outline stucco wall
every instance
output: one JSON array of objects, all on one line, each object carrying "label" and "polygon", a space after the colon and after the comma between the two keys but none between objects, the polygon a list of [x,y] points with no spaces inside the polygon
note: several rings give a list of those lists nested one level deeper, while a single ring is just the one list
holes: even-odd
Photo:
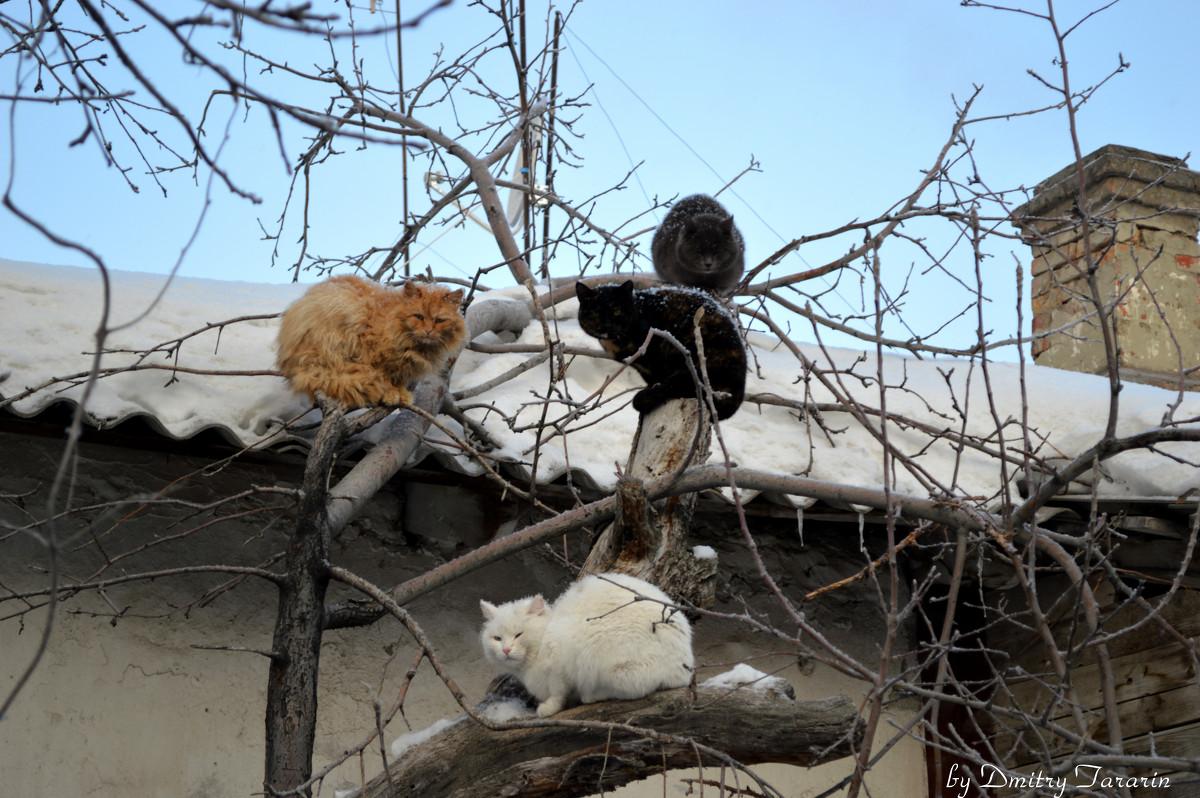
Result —
[{"label": "stucco wall", "polygon": [[[197,607],[188,605],[229,577],[208,575],[117,586],[60,604],[46,655],[0,729],[0,772],[9,795],[242,797],[261,789],[266,660],[253,652],[197,649],[197,645],[269,649],[276,597],[269,584],[249,580]],[[336,561],[381,584],[400,582],[476,544],[504,521],[493,502],[469,499],[444,486],[398,485],[378,497],[367,517],[351,525],[335,544]],[[323,646],[316,767],[321,767],[373,729],[375,700],[388,710],[417,651],[396,621],[386,619],[368,628],[330,631]],[[481,696],[492,675],[478,654],[479,599],[506,600],[539,590],[554,595],[566,585],[566,571],[547,551],[533,550],[481,570],[410,605],[460,685],[472,699]],[[212,459],[87,444],[78,469],[77,505],[148,493],[175,482],[169,496],[203,502],[256,485],[294,485],[297,469],[284,460],[232,466],[215,474],[184,479]],[[155,542],[207,521],[207,514],[151,505],[93,514],[61,522],[64,583],[90,577],[102,563],[95,541],[109,556]],[[107,576],[198,562],[258,564],[281,548],[288,517],[260,510],[111,564]],[[60,446],[49,438],[1,435],[1,521],[19,525],[43,502]],[[699,674],[703,679],[750,655],[782,650],[779,642],[729,621],[707,618],[697,625],[697,661],[714,665]],[[813,544],[810,528],[805,568],[798,567],[799,544],[767,535],[761,541],[768,563],[789,592],[807,589],[833,573],[858,567]],[[734,611],[738,594],[756,602],[759,592],[738,537],[713,515],[698,533],[722,555],[718,602]],[[35,652],[46,611],[42,609],[0,622],[0,686],[9,689]],[[19,533],[0,540],[0,579],[10,591],[43,585],[44,552],[28,534]],[[899,744],[872,776],[892,797],[925,796],[923,753],[914,741]],[[875,663],[869,601],[828,604],[828,629],[853,653]],[[422,666],[405,703],[405,716],[414,729],[461,712],[427,665]],[[759,771],[789,795],[811,795],[849,771],[845,761],[811,770],[766,766]],[[784,669],[800,697],[863,693],[863,686],[819,664]],[[359,784],[360,762],[354,758],[327,778],[321,796]],[[663,776],[621,790],[622,796],[663,795]],[[375,746],[361,765],[368,779],[380,769]],[[398,716],[387,729],[387,741],[408,729]],[[670,773],[666,794],[681,795],[682,783]],[[273,501],[269,497],[242,502],[239,512]],[[771,659],[754,665],[770,671]]]}]

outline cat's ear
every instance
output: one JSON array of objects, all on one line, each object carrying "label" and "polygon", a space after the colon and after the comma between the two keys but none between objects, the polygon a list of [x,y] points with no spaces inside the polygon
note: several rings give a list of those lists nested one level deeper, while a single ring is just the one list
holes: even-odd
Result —
[{"label": "cat's ear", "polygon": [[723,221],[722,226],[723,231],[727,234],[731,234],[733,229],[733,216],[731,215]]},{"label": "cat's ear", "polygon": [[543,598],[540,594],[530,599],[526,611],[526,615],[543,615],[546,611],[546,606]]},{"label": "cat's ear", "polygon": [[684,228],[687,233],[691,233],[695,231],[697,226],[695,220],[692,216],[689,216],[684,218]]},{"label": "cat's ear", "polygon": [[498,611],[497,607],[485,600],[480,600],[480,608],[485,619],[490,620],[494,618]]},{"label": "cat's ear", "polygon": [[445,294],[445,301],[449,304],[455,306],[460,306],[465,292],[461,289]]},{"label": "cat's ear", "polygon": [[576,283],[576,296],[581,299],[589,297],[595,293],[595,290],[593,289],[585,283],[580,281]]},{"label": "cat's ear", "polygon": [[410,280],[405,282],[402,291],[403,296],[410,298],[422,295],[423,291],[419,285],[414,281]]},{"label": "cat's ear", "polygon": [[621,297],[627,300],[631,300],[634,292],[634,284],[633,280],[628,280],[620,286]]}]

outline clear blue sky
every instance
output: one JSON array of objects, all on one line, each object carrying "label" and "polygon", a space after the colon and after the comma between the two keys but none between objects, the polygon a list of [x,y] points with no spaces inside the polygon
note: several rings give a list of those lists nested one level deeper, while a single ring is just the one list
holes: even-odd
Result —
[{"label": "clear blue sky", "polygon": [[[571,15],[560,65],[560,92],[577,95],[592,85],[573,145],[583,167],[559,172],[556,188],[569,199],[580,200],[619,180],[636,162],[642,164],[624,190],[604,198],[594,210],[600,224],[616,225],[659,199],[700,191],[712,193],[756,159],[762,172],[745,175],[723,198],[747,238],[747,264],[757,263],[788,240],[881,214],[914,188],[946,139],[959,102],[983,86],[973,116],[1020,112],[1057,100],[1027,69],[1057,82],[1056,46],[1047,23],[1027,15],[961,6],[957,0],[738,3],[689,0],[584,0]],[[166,179],[167,197],[144,172],[136,153],[117,142],[140,192],[133,193],[116,169],[105,167],[93,140],[72,149],[66,145],[83,130],[82,116],[68,107],[20,107],[1,102],[6,124],[0,126],[0,175],[6,182],[15,164],[12,197],[59,234],[90,247],[111,267],[167,273],[192,236],[207,192],[207,174],[178,173]],[[1066,40],[1073,84],[1078,90],[1102,80],[1123,58],[1132,65],[1100,90],[1080,113],[1080,141],[1084,153],[1113,142],[1183,157],[1200,141],[1195,52],[1200,3],[1177,0],[1123,0],[1082,24]],[[255,205],[214,184],[207,215],[181,267],[183,275],[270,282],[291,281],[298,225],[286,229],[277,266],[259,225],[273,229],[291,180],[260,112],[231,114],[227,103],[218,104],[207,127],[210,142],[219,141],[227,123],[232,134],[221,159],[237,180],[264,200]],[[309,251],[336,256],[391,243],[399,233],[399,158],[395,149],[372,147],[313,173],[320,192],[311,216]],[[993,121],[969,127],[980,175],[994,188],[1031,186],[1069,163],[1073,152],[1062,111],[1038,117]],[[460,0],[405,34],[405,76],[410,86],[426,70],[437,47],[452,55],[484,37],[494,20]],[[884,269],[898,284],[912,270],[908,311],[919,322],[941,322],[963,299],[947,280],[919,273],[925,267],[915,249],[897,246],[883,250]],[[481,229],[424,235],[416,269],[461,276],[499,260],[495,246]],[[1017,243],[996,242],[988,274],[989,323],[1001,338],[1015,333],[1013,252],[1028,266],[1028,253]],[[87,265],[86,258],[55,245],[0,209],[0,258]],[[198,121],[206,94],[195,68],[183,66],[172,49],[155,47],[146,55],[163,90],[178,92],[188,117]],[[857,236],[809,245],[777,268],[781,275],[826,262],[848,250]],[[390,36],[365,43],[359,54],[374,82],[391,86],[395,72]],[[299,66],[321,59],[325,43],[293,36],[261,40]],[[844,314],[862,309],[858,280],[840,285],[827,307]],[[10,94],[31,69],[8,54],[0,63],[0,94]],[[1062,0],[1054,5],[1061,27],[1068,28],[1101,3]],[[544,36],[545,2],[529,0],[531,40]],[[355,20],[372,27],[391,15],[368,15],[367,0],[355,0]],[[949,245],[948,231],[913,227],[937,249]],[[966,280],[974,272],[965,249],[947,264]],[[135,88],[114,63],[110,88]],[[293,163],[304,143],[294,137],[284,143]],[[554,273],[567,274],[578,266],[564,255]],[[428,6],[409,1],[401,11],[406,19]],[[973,323],[948,335],[962,346]],[[1045,3],[1028,0],[1023,7],[1042,14]],[[345,18],[347,6],[328,5]]]}]

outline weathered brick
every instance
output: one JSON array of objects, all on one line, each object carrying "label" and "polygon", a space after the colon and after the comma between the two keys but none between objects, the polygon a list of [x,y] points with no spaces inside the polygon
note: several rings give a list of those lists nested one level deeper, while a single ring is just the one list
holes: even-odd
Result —
[{"label": "weathered brick", "polygon": [[[1102,303],[1118,299],[1113,312],[1121,368],[1134,380],[1168,380],[1179,373],[1182,351],[1184,369],[1200,364],[1200,247],[1196,240],[1200,219],[1200,173],[1190,172],[1180,160],[1110,145],[1084,158],[1087,213],[1097,218],[1085,243],[1082,224],[1069,218],[1077,203],[1079,168],[1067,167],[1038,186],[1033,199],[1014,214],[1031,218],[1023,229],[1041,234],[1026,239],[1034,247],[1032,304],[1034,332],[1041,333],[1063,329],[1095,308],[1087,281],[1081,279],[1089,251]],[[1093,373],[1106,369],[1106,357],[1095,318],[1033,342],[1031,348],[1039,363]]]}]

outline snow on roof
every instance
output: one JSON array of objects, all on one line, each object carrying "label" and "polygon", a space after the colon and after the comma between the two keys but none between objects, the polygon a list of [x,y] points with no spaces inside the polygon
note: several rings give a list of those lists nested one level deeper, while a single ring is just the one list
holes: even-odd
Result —
[{"label": "snow on roof", "polygon": [[[965,410],[967,432],[993,438],[999,423],[1019,421],[1025,411],[1040,457],[1068,458],[1090,447],[1103,433],[1108,405],[1107,379],[1032,365],[1024,370],[1027,409],[1021,405],[1020,368],[1013,364],[989,364],[994,410],[989,405],[980,366],[964,360],[888,356],[882,361],[888,411],[940,430],[961,428]],[[565,424],[566,434],[538,436],[539,420],[559,421],[600,388],[620,365],[607,359],[569,356],[565,379],[551,383],[551,360],[461,403],[499,445],[490,455],[526,477],[536,464],[538,482],[549,482],[570,471],[576,480],[604,490],[616,485],[616,464],[625,462],[638,416],[627,403],[641,380],[629,368],[606,388],[604,395],[622,397]],[[97,382],[86,403],[87,423],[104,429],[141,415],[163,434],[182,440],[212,428],[241,445],[266,447],[303,437],[280,426],[305,411],[307,400],[291,393],[281,377],[268,374],[237,376],[144,370],[110,375]],[[0,392],[7,397],[89,369],[102,307],[102,282],[98,270],[0,261],[0,374],[11,371]],[[112,350],[147,350],[223,320],[279,313],[307,287],[177,277],[156,305],[165,276],[111,271],[111,328],[101,368],[132,364],[139,356]],[[826,411],[817,419],[793,408],[748,402],[721,427],[732,461],[742,466],[873,488],[882,480],[881,445],[847,411]],[[256,318],[210,329],[142,362],[215,372],[272,370],[277,318]],[[939,482],[963,496],[994,496],[1001,485],[998,458],[896,423],[888,428],[889,440]],[[1196,467],[1152,452],[1128,452],[1105,462],[1098,490],[1107,496],[1176,497],[1200,484]],[[833,402],[829,393],[776,338],[750,334],[751,367],[746,394],[768,393],[796,401]],[[824,368],[854,369],[840,377],[844,390],[867,406],[879,407],[875,357],[858,351],[801,345],[805,355]],[[1127,384],[1121,394],[1120,434],[1158,428],[1177,394],[1155,387]],[[451,391],[462,392],[510,370],[533,354],[465,352],[454,370]],[[84,389],[78,382],[44,388],[14,403],[8,410],[30,418],[59,400],[78,404]],[[570,347],[599,349],[574,320],[577,302],[560,304],[549,320],[551,334]],[[480,473],[479,466],[444,443],[444,434],[433,430],[423,451],[464,473]],[[895,490],[920,495],[929,493],[905,469],[896,469]],[[1187,394],[1175,418],[1200,417],[1200,395]],[[541,345],[544,328],[535,319],[515,342]],[[1200,460],[1200,443],[1162,447],[1193,462]],[[1021,434],[1014,422],[1004,428],[1008,443]],[[500,343],[490,332],[477,341]],[[527,296],[523,289],[498,295]]]},{"label": "snow on roof", "polygon": [[[104,305],[103,284],[99,270],[0,260],[0,372],[13,372],[0,386],[6,398],[57,379],[88,372]],[[233,441],[251,446],[281,421],[301,413],[309,402],[291,393],[279,376],[218,376],[176,373],[154,369],[121,374],[99,380],[87,402],[87,422],[98,428],[112,427],[135,416],[143,416],[164,435],[183,440],[213,427],[223,432]],[[108,350],[141,350],[176,339],[210,323],[245,316],[276,314],[302,293],[305,287],[177,278],[149,313],[141,317],[167,282],[163,275],[111,270]],[[207,332],[183,342],[177,360],[165,352],[145,359],[145,364],[181,366],[210,371],[273,369],[273,348],[277,319],[247,321]],[[13,404],[10,409],[21,416],[32,417],[57,401],[79,402],[82,385],[53,385]],[[103,356],[101,369],[135,362],[133,353]]]}]

